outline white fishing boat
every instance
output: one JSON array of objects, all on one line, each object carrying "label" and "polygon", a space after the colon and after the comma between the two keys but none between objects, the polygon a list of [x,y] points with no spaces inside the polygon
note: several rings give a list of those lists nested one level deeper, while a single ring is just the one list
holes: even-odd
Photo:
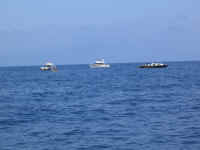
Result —
[{"label": "white fishing boat", "polygon": [[102,60],[98,60],[93,64],[88,65],[91,67],[89,68],[108,68],[111,66],[109,64],[105,64],[104,59],[100,59]]},{"label": "white fishing boat", "polygon": [[42,71],[57,71],[57,70],[56,66],[52,63],[50,62],[45,63],[42,67],[40,67],[41,72]]}]

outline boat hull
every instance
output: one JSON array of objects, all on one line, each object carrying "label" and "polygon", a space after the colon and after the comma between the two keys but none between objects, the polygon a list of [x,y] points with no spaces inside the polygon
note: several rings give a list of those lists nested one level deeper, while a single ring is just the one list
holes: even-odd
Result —
[{"label": "boat hull", "polygon": [[91,68],[109,68],[111,66],[108,64],[96,65],[97,64],[93,64],[89,65],[90,67]]},{"label": "boat hull", "polygon": [[55,67],[50,67],[52,68],[48,67],[41,67],[40,70],[43,71],[51,71],[56,72],[57,70],[57,68]]},{"label": "boat hull", "polygon": [[140,68],[165,68],[169,66],[165,64],[164,65],[156,66],[150,66],[144,65],[138,67]]},{"label": "boat hull", "polygon": [[40,67],[40,70],[43,71],[50,71],[52,69],[48,67]]}]

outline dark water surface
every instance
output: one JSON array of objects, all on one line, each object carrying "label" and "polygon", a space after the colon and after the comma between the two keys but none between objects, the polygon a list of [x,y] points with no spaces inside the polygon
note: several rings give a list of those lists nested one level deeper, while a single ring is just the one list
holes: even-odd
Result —
[{"label": "dark water surface", "polygon": [[140,69],[136,67],[140,64],[113,64],[111,68],[107,69],[91,69],[86,65],[58,66],[59,72],[41,72],[38,67],[4,67],[0,68],[0,150],[200,150],[200,62],[175,62],[169,63],[169,67],[165,69]]}]

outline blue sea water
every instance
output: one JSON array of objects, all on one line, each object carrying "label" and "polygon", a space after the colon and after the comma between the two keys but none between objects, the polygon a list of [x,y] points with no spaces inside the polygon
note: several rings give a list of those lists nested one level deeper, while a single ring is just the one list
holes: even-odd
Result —
[{"label": "blue sea water", "polygon": [[117,64],[112,64],[111,68],[103,69],[91,69],[86,65],[76,65],[58,66],[59,72],[40,72],[39,67],[0,67],[0,150],[200,150],[200,62],[170,62],[168,68],[162,69],[139,69],[137,63]]}]

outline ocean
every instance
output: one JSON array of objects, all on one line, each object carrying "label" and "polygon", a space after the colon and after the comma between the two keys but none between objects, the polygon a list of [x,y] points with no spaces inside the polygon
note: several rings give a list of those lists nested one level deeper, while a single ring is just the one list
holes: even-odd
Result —
[{"label": "ocean", "polygon": [[200,150],[200,62],[168,62],[169,68],[153,69],[141,69],[137,67],[142,64],[136,63],[111,64],[111,68],[102,69],[91,69],[86,65],[74,65],[58,66],[58,72],[43,72],[39,70],[39,66],[27,67],[0,67],[0,150]]}]

